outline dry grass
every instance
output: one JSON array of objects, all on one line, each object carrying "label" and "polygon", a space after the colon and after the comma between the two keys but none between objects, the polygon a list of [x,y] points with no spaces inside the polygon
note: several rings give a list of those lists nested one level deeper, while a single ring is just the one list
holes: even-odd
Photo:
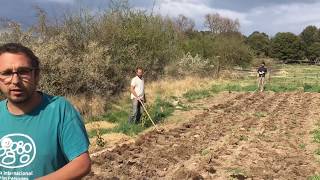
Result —
[{"label": "dry grass", "polygon": [[278,72],[277,71],[277,76],[284,77],[288,76],[289,74],[290,73],[286,70],[282,69]]},{"label": "dry grass", "polygon": [[95,129],[110,129],[115,127],[117,125],[106,121],[94,121],[86,124],[85,125],[87,131],[91,131]]},{"label": "dry grass", "polygon": [[[168,78],[146,84],[146,91],[147,101],[150,103],[154,102],[157,97],[164,98],[175,96],[176,97],[181,97],[185,93],[191,90],[198,90],[205,89],[209,88],[212,84],[219,84],[229,82],[225,80],[215,80],[212,78],[205,78],[190,76],[183,79],[176,79]],[[106,112],[106,108],[107,102],[104,97],[97,95],[93,97],[88,97],[84,95],[80,95],[74,96],[71,95],[66,97],[76,108],[81,114],[84,118],[87,123],[88,119],[102,115]],[[113,109],[122,110],[131,108],[129,103],[128,105],[128,100],[130,96],[129,92],[125,92],[119,96],[118,103],[112,105]],[[89,129],[95,129],[93,126],[99,125],[104,128],[112,128],[113,124],[105,122],[100,122],[98,123],[91,123],[87,125]]]},{"label": "dry grass", "polygon": [[96,116],[101,115],[104,113],[105,113],[106,99],[101,96],[95,95],[97,96],[91,97],[87,97],[83,95],[78,95],[76,96],[68,96],[66,97],[76,108],[81,114],[85,120],[85,121],[89,118]]},{"label": "dry grass", "polygon": [[153,102],[156,98],[157,96],[164,97],[176,96],[177,97],[191,90],[194,90],[203,89],[209,86],[213,80],[210,78],[190,77],[186,77],[186,78],[178,80],[170,79],[165,79],[147,84],[146,85],[146,94],[148,101],[149,101]]},{"label": "dry grass", "polygon": [[256,67],[261,65],[262,62],[265,62],[267,66],[269,66],[273,64],[275,64],[276,60],[275,60],[271,58],[254,58],[251,64]]}]

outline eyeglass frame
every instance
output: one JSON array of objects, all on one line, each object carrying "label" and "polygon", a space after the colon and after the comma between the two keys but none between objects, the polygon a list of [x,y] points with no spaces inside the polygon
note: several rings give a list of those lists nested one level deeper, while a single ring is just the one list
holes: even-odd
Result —
[{"label": "eyeglass frame", "polygon": [[[32,75],[31,72],[32,74],[35,70],[39,70],[39,68],[31,67],[20,67],[15,71],[14,72],[12,68],[10,73],[11,74],[6,77],[2,77],[7,75],[3,75],[3,73],[7,72],[5,71],[9,71],[11,70],[7,70],[0,72],[0,81],[4,81],[2,82],[6,84],[8,83],[13,81],[12,80],[14,76],[15,73],[19,78],[21,78],[23,80],[29,79]],[[24,69],[24,70],[28,69],[28,72],[26,72],[30,74],[26,75],[22,75],[22,72],[19,72],[19,69]]]}]

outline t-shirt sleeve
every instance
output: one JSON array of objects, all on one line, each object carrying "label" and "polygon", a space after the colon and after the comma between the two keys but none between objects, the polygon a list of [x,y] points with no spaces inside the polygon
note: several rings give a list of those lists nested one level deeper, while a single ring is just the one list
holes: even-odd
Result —
[{"label": "t-shirt sleeve", "polygon": [[136,86],[136,82],[134,77],[131,81],[131,86]]},{"label": "t-shirt sleeve", "polygon": [[82,154],[88,151],[89,143],[87,132],[86,132],[84,124],[80,115],[71,104],[67,103],[66,102],[65,114],[65,118],[62,122],[62,126],[60,128],[60,145],[63,152],[66,158],[70,161],[71,161]]}]

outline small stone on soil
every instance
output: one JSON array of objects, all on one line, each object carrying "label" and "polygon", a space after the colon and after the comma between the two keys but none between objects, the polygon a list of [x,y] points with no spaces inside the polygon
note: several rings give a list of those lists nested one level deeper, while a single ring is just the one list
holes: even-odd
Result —
[{"label": "small stone on soil", "polygon": [[211,167],[207,169],[208,172],[212,174],[215,174],[217,170],[212,167]]}]

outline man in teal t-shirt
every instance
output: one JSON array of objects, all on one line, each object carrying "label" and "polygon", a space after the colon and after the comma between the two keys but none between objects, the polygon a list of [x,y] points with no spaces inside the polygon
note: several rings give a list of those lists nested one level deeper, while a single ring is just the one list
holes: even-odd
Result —
[{"label": "man in teal t-shirt", "polygon": [[81,118],[79,114],[70,103],[61,97],[51,96],[36,90],[39,80],[39,60],[30,49],[14,42],[0,46],[0,89],[7,99],[0,102],[0,180],[7,179],[78,179],[84,176],[90,172],[91,165],[88,150],[89,143],[86,131]]}]

